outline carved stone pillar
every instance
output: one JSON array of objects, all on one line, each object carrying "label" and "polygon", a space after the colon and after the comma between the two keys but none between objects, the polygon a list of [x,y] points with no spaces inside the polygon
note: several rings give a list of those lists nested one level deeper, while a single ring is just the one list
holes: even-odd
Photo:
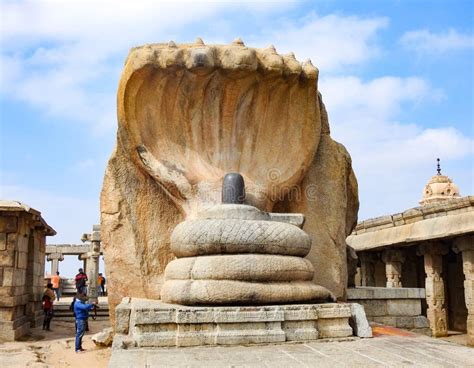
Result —
[{"label": "carved stone pillar", "polygon": [[375,264],[377,261],[377,254],[370,252],[363,252],[358,254],[360,261],[361,286],[375,286]]},{"label": "carved stone pillar", "polygon": [[88,234],[83,234],[81,239],[83,242],[90,241],[90,249],[88,253],[88,263],[86,272],[89,280],[88,285],[88,295],[91,300],[97,302],[98,300],[98,276],[99,268],[100,246],[100,225],[94,225],[92,233]]},{"label": "carved stone pillar", "polygon": [[445,305],[445,296],[444,281],[442,276],[443,260],[442,256],[448,253],[448,248],[438,243],[427,243],[419,246],[419,253],[424,255],[424,266],[426,274],[425,284],[426,294],[426,299],[428,307],[427,313],[427,317],[430,323],[430,327],[432,331],[432,336],[435,337],[447,336],[448,329],[447,320],[447,311]]},{"label": "carved stone pillar", "polygon": [[355,287],[355,277],[357,273],[358,259],[358,257],[354,249],[348,245],[346,247],[347,271],[348,269],[348,280],[347,285],[350,289],[351,288]]},{"label": "carved stone pillar", "polygon": [[88,253],[83,253],[78,256],[78,259],[83,261],[83,265],[82,267],[85,273],[87,274],[88,265],[89,255]]},{"label": "carved stone pillar", "polygon": [[386,266],[386,275],[387,281],[386,288],[397,288],[402,287],[401,277],[402,273],[402,265],[405,259],[405,256],[403,251],[399,249],[391,249],[385,250],[382,254],[382,259]]},{"label": "carved stone pillar", "polygon": [[59,261],[63,261],[64,260],[64,256],[60,253],[52,253],[48,255],[47,256],[47,260],[51,262],[51,275],[56,275],[56,272],[58,272],[59,266]]},{"label": "carved stone pillar", "polygon": [[453,250],[457,252],[462,252],[463,270],[465,278],[464,285],[464,289],[465,301],[468,313],[466,326],[467,324],[468,345],[474,346],[474,236],[466,236],[455,239]]}]

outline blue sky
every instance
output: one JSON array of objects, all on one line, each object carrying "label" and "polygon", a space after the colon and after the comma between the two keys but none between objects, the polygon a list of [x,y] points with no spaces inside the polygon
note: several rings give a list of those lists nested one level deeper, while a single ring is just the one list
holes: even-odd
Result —
[{"label": "blue sky", "polygon": [[441,157],[443,171],[460,186],[462,195],[474,194],[473,175],[473,124],[474,41],[473,30],[474,8],[472,1],[327,1],[231,2],[225,1],[196,3],[145,1],[1,1],[0,112],[0,198],[20,200],[41,211],[46,219],[59,233],[49,243],[78,242],[82,233],[99,221],[99,196],[105,165],[114,145],[116,128],[115,95],[121,69],[129,48],[140,44],[166,41],[191,42],[199,35],[207,43],[228,43],[240,36],[249,46],[262,47],[273,43],[279,53],[294,51],[298,60],[310,58],[320,70],[320,90],[329,113],[332,136],[348,148],[360,186],[360,219],[398,212],[417,205],[424,185],[435,172],[436,157]]}]

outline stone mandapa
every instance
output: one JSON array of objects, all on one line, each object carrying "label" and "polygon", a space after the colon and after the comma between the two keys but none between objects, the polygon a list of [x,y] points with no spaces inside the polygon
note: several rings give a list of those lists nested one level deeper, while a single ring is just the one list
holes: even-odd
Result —
[{"label": "stone mandapa", "polygon": [[170,247],[171,231],[185,219],[190,220],[207,208],[219,203],[222,179],[227,172],[241,172],[246,182],[246,203],[266,212],[301,212],[307,220],[303,228],[312,238],[312,247],[307,257],[316,270],[312,281],[327,288],[340,298],[344,298],[347,275],[345,238],[356,224],[358,207],[357,184],[351,165],[350,157],[344,147],[331,139],[327,114],[317,89],[318,70],[309,62],[299,63],[292,54],[281,56],[272,47],[261,49],[248,48],[240,41],[227,45],[206,45],[200,40],[194,44],[177,45],[173,43],[147,45],[132,49],[127,59],[118,89],[118,126],[117,143],[107,166],[101,196],[101,228],[108,279],[111,314],[123,296],[159,299],[166,265],[175,258]]}]

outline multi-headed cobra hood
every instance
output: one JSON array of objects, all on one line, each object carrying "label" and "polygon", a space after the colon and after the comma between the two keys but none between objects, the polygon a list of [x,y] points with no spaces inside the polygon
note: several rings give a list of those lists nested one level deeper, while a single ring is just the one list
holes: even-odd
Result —
[{"label": "multi-headed cobra hood", "polygon": [[274,202],[283,196],[284,191],[299,183],[306,173],[318,146],[321,124],[317,94],[318,71],[309,61],[300,64],[292,54],[280,56],[273,47],[258,49],[247,47],[239,39],[228,45],[206,45],[199,39],[193,44],[152,44],[132,49],[127,59],[118,92],[119,142],[148,174],[154,177],[188,215],[194,213],[203,206],[219,202],[222,179],[227,172],[240,172],[245,179],[247,190],[247,202],[264,210],[270,210]]}]

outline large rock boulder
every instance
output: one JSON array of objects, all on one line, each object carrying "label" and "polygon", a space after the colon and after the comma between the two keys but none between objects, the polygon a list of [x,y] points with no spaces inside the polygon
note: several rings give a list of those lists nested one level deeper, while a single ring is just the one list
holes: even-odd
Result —
[{"label": "large rock boulder", "polygon": [[358,201],[356,180],[351,167],[350,157],[344,147],[331,139],[326,111],[317,90],[318,70],[308,62],[300,64],[292,54],[283,56],[277,54],[274,48],[256,49],[247,47],[239,40],[228,46],[205,45],[199,39],[195,44],[177,45],[173,43],[148,45],[132,49],[127,59],[118,90],[118,125],[117,144],[107,167],[101,197],[101,234],[108,277],[109,302],[112,319],[114,308],[124,296],[158,299],[164,280],[164,268],[175,257],[170,247],[170,234],[179,222],[195,218],[198,214],[220,202],[222,179],[227,172],[240,172],[246,182],[246,203],[268,212],[301,212],[307,219],[303,229],[312,237],[312,246],[307,258],[315,267],[314,282],[327,288],[340,298],[344,298],[347,277],[345,237],[350,233],[357,220]]}]

